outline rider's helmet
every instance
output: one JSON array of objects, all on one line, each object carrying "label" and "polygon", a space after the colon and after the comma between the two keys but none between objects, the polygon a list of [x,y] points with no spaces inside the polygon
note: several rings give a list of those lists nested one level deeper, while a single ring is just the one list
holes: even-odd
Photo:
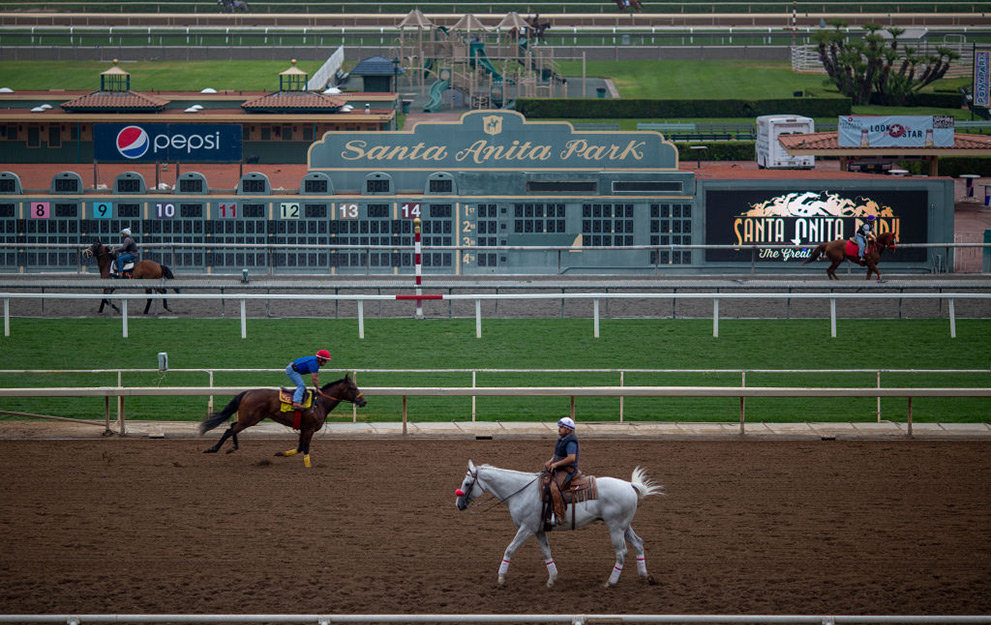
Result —
[{"label": "rider's helmet", "polygon": [[126,237],[128,237],[132,235],[130,228],[124,228],[121,230],[121,234]]},{"label": "rider's helmet", "polygon": [[569,417],[562,417],[557,424],[560,427],[564,427],[570,430],[575,431],[575,423],[573,419]]},{"label": "rider's helmet", "polygon": [[871,214],[870,214],[866,216],[867,221],[871,221],[875,220],[875,215]]},{"label": "rider's helmet", "polygon": [[319,360],[323,361],[327,361],[331,360],[331,355],[329,351],[324,349],[318,351],[315,355]]}]

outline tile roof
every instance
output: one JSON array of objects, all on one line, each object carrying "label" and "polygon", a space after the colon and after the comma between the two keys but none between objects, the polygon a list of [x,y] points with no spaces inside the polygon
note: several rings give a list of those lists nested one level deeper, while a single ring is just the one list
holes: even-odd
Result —
[{"label": "tile roof", "polygon": [[303,110],[312,111],[335,112],[347,103],[347,99],[306,91],[301,92],[276,92],[268,94],[243,102],[240,108],[253,112],[288,111],[298,111]]},{"label": "tile roof", "polygon": [[168,104],[169,100],[133,91],[110,92],[106,91],[98,91],[75,98],[61,104],[62,109],[70,112],[91,111],[107,112],[128,111],[153,111],[160,110]]},{"label": "tile roof", "polygon": [[922,154],[942,155],[956,151],[987,151],[991,154],[991,135],[956,133],[954,137],[954,147],[930,147],[920,148],[840,147],[837,132],[820,132],[814,133],[783,135],[778,137],[779,142],[787,150],[797,149],[802,150],[828,151],[850,155],[863,154],[873,154],[880,150],[887,153]]}]

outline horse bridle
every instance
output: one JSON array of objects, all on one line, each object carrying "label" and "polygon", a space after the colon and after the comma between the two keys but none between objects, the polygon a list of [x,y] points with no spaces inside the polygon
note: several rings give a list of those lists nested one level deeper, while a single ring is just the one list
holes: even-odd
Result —
[{"label": "horse bridle", "polygon": [[[474,498],[471,494],[478,480],[477,469],[473,475],[469,470],[468,475],[472,478],[467,484],[467,490],[461,489],[464,493],[466,504],[466,508],[470,507]],[[500,503],[505,503],[514,496],[518,494],[539,479],[539,474],[518,489],[504,498],[493,495],[496,500],[489,509]]]}]

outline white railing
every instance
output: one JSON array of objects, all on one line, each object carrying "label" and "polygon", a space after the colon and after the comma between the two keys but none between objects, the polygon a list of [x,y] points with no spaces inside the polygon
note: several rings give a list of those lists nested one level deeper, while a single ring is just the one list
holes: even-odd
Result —
[{"label": "white railing", "polygon": [[[482,301],[499,300],[590,300],[592,304],[593,336],[599,338],[600,300],[649,299],[658,300],[711,299],[713,303],[713,337],[719,337],[719,305],[721,300],[799,300],[828,299],[831,337],[836,338],[836,300],[881,300],[885,299],[912,300],[947,300],[950,338],[956,338],[955,300],[990,300],[991,293],[963,292],[917,293],[652,293],[534,293],[512,294],[457,294],[389,295],[355,294],[351,295],[302,293],[286,294],[207,294],[203,293],[141,294],[36,293],[0,292],[0,297],[3,301],[4,337],[10,337],[10,300],[96,300],[108,299],[121,302],[122,337],[128,338],[128,302],[132,300],[161,299],[186,300],[238,300],[240,304],[241,338],[247,339],[247,321],[246,304],[248,300],[329,301],[353,301],[357,303],[358,337],[364,340],[364,305],[365,301],[427,300],[474,301],[476,338],[482,337]],[[148,281],[147,288],[161,288],[167,284],[159,281]]]},{"label": "white railing", "polygon": [[[792,397],[870,397],[875,398],[890,397],[907,398],[907,436],[911,437],[913,425],[912,402],[915,397],[944,397],[991,398],[991,386],[943,388],[809,387],[644,386],[579,386],[469,387],[432,386],[428,387],[363,387],[362,392],[366,397],[389,396],[402,397],[402,434],[407,434],[408,421],[407,397],[570,397],[570,415],[575,416],[575,397],[612,397],[739,398],[739,419],[740,433],[745,434],[745,406],[747,398]],[[0,397],[101,397],[105,399],[105,423],[108,431],[110,416],[110,398],[117,398],[119,417],[119,434],[126,434],[124,401],[126,397],[212,396],[216,394],[236,395],[244,391],[244,387],[110,387],[0,388]]]},{"label": "white railing", "polygon": [[85,623],[141,624],[146,623],[279,623],[313,625],[330,625],[334,623],[562,623],[574,625],[586,625],[614,623],[675,624],[682,623],[700,624],[847,625],[917,625],[928,624],[951,625],[981,625],[991,623],[991,615],[733,615],[569,614],[300,614],[293,615],[251,614],[63,614],[36,614],[32,615],[4,614],[0,616],[0,623],[60,623],[66,625],[81,625]]},{"label": "white railing", "polygon": [[[473,368],[469,369],[366,369],[336,370],[342,373],[349,373],[357,384],[360,374],[470,374],[470,389],[478,388],[478,375],[517,374],[561,374],[591,375],[618,374],[617,381],[620,388],[626,387],[626,374],[673,375],[739,375],[741,388],[747,387],[747,376],[755,374],[792,375],[837,375],[870,374],[875,377],[875,389],[882,389],[882,374],[921,375],[966,374],[991,374],[991,369],[709,369],[524,369],[502,368]],[[34,378],[41,375],[98,374],[114,373],[117,388],[124,388],[124,374],[173,373],[179,374],[202,373],[208,375],[208,388],[215,388],[215,375],[220,374],[249,373],[283,374],[283,368],[271,369],[248,368],[140,369],[126,369],[4,370],[0,370],[0,375],[28,375]],[[81,422],[77,419],[0,411],[17,416]],[[477,396],[472,394],[470,422],[477,422]],[[625,423],[624,398],[621,394],[619,398],[618,423]],[[123,428],[124,421],[123,403],[118,403],[117,419]],[[879,424],[882,420],[881,397],[877,396],[876,417]],[[210,394],[207,403],[207,412],[214,412],[214,395]],[[106,404],[107,410],[103,424],[109,430],[109,400]],[[352,422],[357,423],[357,408],[352,405]],[[741,419],[745,407],[741,404]],[[570,412],[574,418],[574,404]],[[88,422],[98,425],[102,423]]]}]

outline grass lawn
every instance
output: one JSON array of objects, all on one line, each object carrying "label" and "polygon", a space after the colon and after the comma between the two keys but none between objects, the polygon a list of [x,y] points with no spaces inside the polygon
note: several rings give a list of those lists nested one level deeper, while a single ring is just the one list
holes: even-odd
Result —
[{"label": "grass lawn", "polygon": [[[595,61],[587,63],[586,75],[612,78],[623,98],[702,99],[742,98],[747,99],[792,98],[793,92],[801,90],[816,97],[839,97],[835,88],[824,84],[824,76],[793,73],[788,62],[720,61],[660,61],[644,60],[617,62]],[[206,87],[250,91],[266,91],[278,89],[279,74],[289,66],[287,61],[148,61],[123,63],[121,67],[130,73],[132,88],[138,91],[197,91]],[[0,65],[0,84],[19,91],[56,89],[77,90],[96,90],[99,85],[99,75],[111,65],[106,62],[84,61],[20,61]],[[970,84],[969,79],[946,79],[929,86],[926,90],[939,89],[952,91]],[[558,73],[567,76],[581,76],[581,63],[575,61],[559,63]],[[322,64],[318,61],[300,61],[297,66],[306,72],[315,73]]]},{"label": "grass lawn", "polygon": [[[719,338],[712,338],[711,320],[605,320],[599,340],[592,337],[591,320],[571,319],[487,320],[482,339],[475,339],[473,319],[416,320],[366,319],[366,339],[358,340],[356,320],[248,320],[248,340],[241,340],[236,320],[135,319],[130,322],[130,339],[121,338],[119,319],[13,319],[12,336],[0,341],[0,369],[41,369],[156,368],[156,353],[166,351],[171,369],[218,368],[282,368],[291,359],[326,346],[333,354],[332,368],[320,377],[325,384],[351,369],[814,369],[872,368],[982,369],[980,374],[883,374],[884,386],[988,386],[991,357],[991,321],[957,320],[958,338],[949,341],[947,320],[839,320],[838,339],[829,338],[829,320],[722,320]],[[875,399],[774,399],[747,400],[749,421],[874,421]],[[664,399],[626,398],[623,411],[627,420],[732,421],[738,419],[739,401],[733,398]],[[568,398],[482,398],[477,401],[479,419],[544,420],[568,412]],[[619,373],[511,373],[481,372],[477,380],[478,386],[619,385]],[[988,399],[916,398],[912,415],[919,421],[980,422],[990,413]],[[128,418],[160,420],[200,420],[205,414],[206,398],[136,398],[128,400]],[[747,386],[874,386],[874,372],[847,374],[747,374]],[[101,418],[103,399],[4,399],[4,409],[83,418]],[[359,386],[471,385],[471,373],[401,373],[364,371],[358,375]],[[739,386],[741,377],[735,373],[642,373],[625,373],[625,385],[682,385]],[[469,420],[470,398],[411,398],[409,402],[410,419],[417,421]],[[116,384],[116,374],[1,374],[3,386],[91,386]],[[124,373],[124,385],[207,386],[206,373]],[[288,383],[283,373],[282,372],[217,374],[214,384],[250,388]],[[583,420],[610,421],[618,418],[618,398],[577,398],[577,416]],[[362,420],[395,421],[401,418],[401,398],[373,397],[359,415]],[[883,400],[884,418],[904,421],[907,403],[904,399]]]}]

